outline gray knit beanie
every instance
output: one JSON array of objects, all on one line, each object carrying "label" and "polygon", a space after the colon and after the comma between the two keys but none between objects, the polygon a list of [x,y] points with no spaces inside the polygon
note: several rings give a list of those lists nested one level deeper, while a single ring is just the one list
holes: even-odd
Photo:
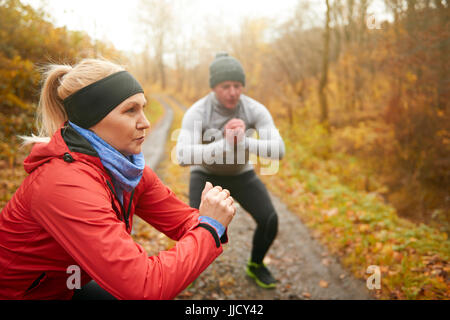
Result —
[{"label": "gray knit beanie", "polygon": [[210,83],[210,87],[213,88],[218,84],[225,81],[234,81],[241,82],[244,87],[245,85],[245,74],[242,66],[240,62],[236,59],[230,56],[225,52],[217,53],[215,58],[211,64],[209,69],[210,71],[210,77],[209,81]]}]

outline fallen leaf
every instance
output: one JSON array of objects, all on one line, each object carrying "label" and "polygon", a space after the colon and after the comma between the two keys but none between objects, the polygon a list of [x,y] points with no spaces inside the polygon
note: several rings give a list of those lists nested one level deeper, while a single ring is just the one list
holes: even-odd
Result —
[{"label": "fallen leaf", "polygon": [[327,284],[329,283],[323,280],[320,280],[319,282],[319,286],[323,288],[327,288],[329,284]]},{"label": "fallen leaf", "polygon": [[397,262],[401,262],[403,258],[403,254],[400,253],[396,251],[395,252],[394,250],[393,257]]},{"label": "fallen leaf", "polygon": [[338,208],[333,208],[329,210],[323,210],[322,213],[327,216],[330,217],[338,214],[339,211]]},{"label": "fallen leaf", "polygon": [[307,292],[304,292],[302,293],[303,297],[307,298],[311,298],[311,294]]},{"label": "fallen leaf", "polygon": [[193,295],[193,293],[189,291],[185,291],[179,294],[181,295],[178,296],[185,297],[192,297]]},{"label": "fallen leaf", "polygon": [[331,261],[329,259],[325,258],[323,259],[322,260],[322,264],[326,266],[330,265]]},{"label": "fallen leaf", "polygon": [[443,270],[439,269],[433,269],[431,272],[432,275],[439,275],[443,273]]},{"label": "fallen leaf", "polygon": [[388,266],[381,266],[380,269],[382,273],[384,273],[388,272],[389,268]]},{"label": "fallen leaf", "polygon": [[370,228],[369,225],[366,224],[362,224],[358,226],[360,227],[358,228],[361,233],[365,233],[365,232],[369,231]]}]

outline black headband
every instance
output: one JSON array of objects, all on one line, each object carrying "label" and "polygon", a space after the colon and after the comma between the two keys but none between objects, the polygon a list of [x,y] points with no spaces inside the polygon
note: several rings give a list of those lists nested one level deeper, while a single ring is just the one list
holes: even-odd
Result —
[{"label": "black headband", "polygon": [[63,104],[70,121],[83,128],[88,129],[100,121],[116,107],[126,99],[138,93],[144,93],[143,89],[134,77],[126,71],[120,71],[80,89],[76,92],[63,100]]}]

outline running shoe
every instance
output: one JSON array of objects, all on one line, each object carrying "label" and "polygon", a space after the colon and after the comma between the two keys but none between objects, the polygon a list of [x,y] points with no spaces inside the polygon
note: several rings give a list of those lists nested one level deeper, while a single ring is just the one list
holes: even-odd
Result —
[{"label": "running shoe", "polygon": [[265,289],[272,289],[276,287],[276,281],[264,263],[258,264],[253,262],[249,262],[247,266],[246,271],[247,275],[254,279],[256,283],[256,284]]}]

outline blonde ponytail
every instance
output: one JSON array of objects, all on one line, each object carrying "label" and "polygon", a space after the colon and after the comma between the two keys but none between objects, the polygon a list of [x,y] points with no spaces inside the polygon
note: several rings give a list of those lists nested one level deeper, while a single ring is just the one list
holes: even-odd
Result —
[{"label": "blonde ponytail", "polygon": [[73,67],[69,65],[49,65],[43,75],[43,85],[41,90],[40,99],[37,111],[36,124],[38,131],[38,135],[24,136],[20,136],[23,140],[23,145],[41,142],[46,143],[50,141],[50,137],[59,129],[64,122],[68,120],[63,104],[64,99],[82,88],[90,84],[117,72],[124,70],[123,67],[109,61],[101,59],[85,59]]}]

